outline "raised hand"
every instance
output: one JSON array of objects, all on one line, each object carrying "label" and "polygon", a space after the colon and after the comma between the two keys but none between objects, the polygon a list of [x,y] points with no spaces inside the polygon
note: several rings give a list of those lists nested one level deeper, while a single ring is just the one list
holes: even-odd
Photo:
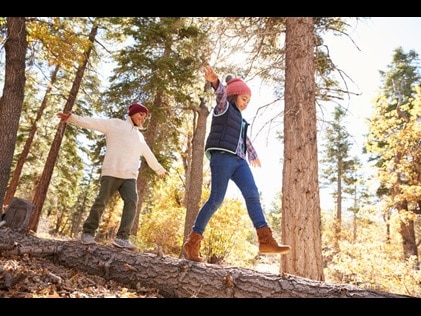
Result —
[{"label": "raised hand", "polygon": [[204,69],[204,74],[205,80],[209,81],[212,85],[214,87],[216,87],[218,82],[218,76],[215,72],[211,66],[205,66]]}]

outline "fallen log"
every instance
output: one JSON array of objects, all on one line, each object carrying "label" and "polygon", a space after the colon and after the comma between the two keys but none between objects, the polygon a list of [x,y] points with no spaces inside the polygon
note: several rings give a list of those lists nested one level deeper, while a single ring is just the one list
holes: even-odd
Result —
[{"label": "fallen log", "polygon": [[247,268],[200,263],[164,255],[160,253],[143,253],[124,250],[108,245],[94,245],[86,246],[75,240],[61,240],[40,238],[30,234],[24,234],[8,227],[0,227],[0,255],[4,257],[15,255],[22,255],[43,256],[57,264],[119,282],[132,288],[145,287],[156,288],[163,297],[170,298],[411,298],[408,296],[366,289],[346,284],[331,284],[287,274],[277,274],[260,272]]}]

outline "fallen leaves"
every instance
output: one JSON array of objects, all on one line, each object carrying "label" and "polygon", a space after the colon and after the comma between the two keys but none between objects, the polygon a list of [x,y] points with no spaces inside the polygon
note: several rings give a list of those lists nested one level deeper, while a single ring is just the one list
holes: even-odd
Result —
[{"label": "fallen leaves", "polygon": [[128,288],[123,284],[118,283],[112,280],[107,280],[99,276],[82,273],[78,271],[55,264],[49,260],[41,257],[32,257],[28,255],[5,258],[0,256],[0,298],[159,298],[160,296],[156,289],[151,289],[139,286],[135,289]]}]

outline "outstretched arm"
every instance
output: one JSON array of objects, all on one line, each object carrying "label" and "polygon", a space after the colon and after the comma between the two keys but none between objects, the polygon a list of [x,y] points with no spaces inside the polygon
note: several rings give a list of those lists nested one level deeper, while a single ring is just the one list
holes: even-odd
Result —
[{"label": "outstretched arm", "polygon": [[142,155],[145,159],[149,167],[157,173],[159,177],[163,178],[165,177],[167,172],[161,164],[160,164],[148,145],[143,141],[141,144]]}]

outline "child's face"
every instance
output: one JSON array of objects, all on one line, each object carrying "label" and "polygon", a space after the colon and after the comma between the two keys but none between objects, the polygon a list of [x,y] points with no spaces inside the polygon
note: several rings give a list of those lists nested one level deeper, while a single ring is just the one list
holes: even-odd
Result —
[{"label": "child's face", "polygon": [[251,96],[247,94],[242,94],[237,96],[236,104],[237,106],[240,110],[241,111],[245,110],[247,108],[249,101],[250,103]]},{"label": "child's face", "polygon": [[131,118],[135,126],[142,126],[145,121],[147,117],[147,114],[143,112],[138,112],[140,113],[135,113],[135,114],[131,116]]}]

